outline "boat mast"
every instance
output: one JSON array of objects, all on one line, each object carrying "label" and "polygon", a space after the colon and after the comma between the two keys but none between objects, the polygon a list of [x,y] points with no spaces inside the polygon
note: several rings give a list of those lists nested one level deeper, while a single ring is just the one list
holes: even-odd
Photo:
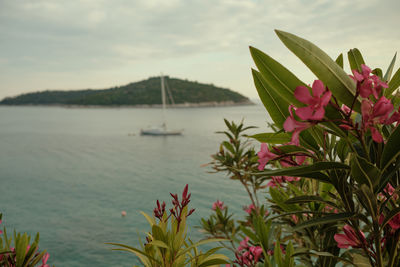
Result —
[{"label": "boat mast", "polygon": [[163,117],[163,123],[162,125],[165,130],[166,128],[166,111],[165,113],[166,107],[166,101],[165,86],[164,77],[161,73],[160,80],[161,78],[161,87],[162,101]]}]

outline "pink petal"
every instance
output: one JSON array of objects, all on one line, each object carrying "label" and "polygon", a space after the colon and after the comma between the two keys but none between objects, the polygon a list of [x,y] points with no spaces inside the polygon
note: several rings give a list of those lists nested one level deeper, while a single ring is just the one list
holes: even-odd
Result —
[{"label": "pink petal", "polygon": [[295,121],[293,117],[288,117],[285,121],[283,125],[284,126],[284,130],[287,132],[292,132],[295,128]]},{"label": "pink petal", "polygon": [[304,86],[299,86],[295,88],[294,94],[295,98],[301,102],[307,104],[311,104],[312,100],[312,98],[311,96],[308,88]]},{"label": "pink petal", "polygon": [[315,97],[320,97],[323,92],[325,91],[325,87],[321,80],[315,80],[312,87],[313,95]]},{"label": "pink petal", "polygon": [[383,141],[383,137],[382,136],[376,128],[372,127],[370,127],[372,138],[375,142],[380,143],[384,142]]},{"label": "pink petal", "polygon": [[349,241],[349,240],[345,234],[335,234],[334,237],[335,241],[338,243],[338,247],[341,248],[348,248],[350,246]]},{"label": "pink petal", "polygon": [[319,107],[315,112],[314,115],[309,119],[316,120],[322,120],[324,116],[325,112],[324,108],[323,107]]},{"label": "pink petal", "polygon": [[259,163],[258,170],[262,171],[262,169],[263,171],[265,167],[269,160],[268,158],[259,158],[258,161]]},{"label": "pink petal", "polygon": [[366,80],[361,84],[360,89],[360,96],[364,98],[368,98],[373,92],[372,91],[373,85],[371,81],[370,80]]},{"label": "pink petal", "polygon": [[355,70],[351,71],[353,72],[354,77],[356,81],[361,82],[364,78],[362,75]]},{"label": "pink petal", "polygon": [[306,156],[296,156],[296,162],[300,165],[302,165],[306,159]]},{"label": "pink petal", "polygon": [[371,73],[371,69],[367,66],[365,64],[361,64],[362,72],[362,73],[365,78],[369,77],[370,73]]},{"label": "pink petal", "polygon": [[332,92],[331,91],[327,91],[321,98],[321,105],[323,106],[327,106],[331,98],[332,94]]},{"label": "pink petal", "polygon": [[299,135],[301,131],[302,130],[295,130],[292,135],[291,142],[295,145],[299,146],[300,145],[299,140]]},{"label": "pink petal", "polygon": [[298,108],[296,111],[296,114],[299,118],[303,120],[307,120],[311,119],[313,113],[313,109],[309,106],[305,107]]},{"label": "pink petal", "polygon": [[361,105],[361,109],[362,117],[364,121],[368,121],[370,116],[370,112],[372,111],[372,102],[371,104],[370,100],[363,100]]}]

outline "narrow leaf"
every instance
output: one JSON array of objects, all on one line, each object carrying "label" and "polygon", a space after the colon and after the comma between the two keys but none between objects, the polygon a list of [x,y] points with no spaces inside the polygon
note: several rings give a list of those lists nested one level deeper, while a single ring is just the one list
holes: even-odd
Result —
[{"label": "narrow leaf", "polygon": [[390,96],[391,96],[394,91],[399,88],[400,84],[400,68],[399,68],[394,75],[390,81],[388,85],[389,87],[383,92],[385,92],[385,96],[389,97]]},{"label": "narrow leaf", "polygon": [[321,197],[312,195],[303,195],[305,196],[300,196],[291,198],[286,201],[285,204],[299,204],[313,202],[319,202],[327,204],[331,206],[337,207],[338,206],[334,203],[326,200]]},{"label": "narrow leaf", "polygon": [[356,155],[354,156],[353,156],[350,165],[351,163],[351,174],[352,178],[360,184],[364,184],[368,185],[371,189],[378,185],[381,174],[380,170],[374,165],[369,162],[365,159]]},{"label": "narrow leaf", "polygon": [[301,223],[294,227],[294,230],[299,230],[308,227],[324,224],[333,223],[341,221],[347,220],[354,217],[356,215],[353,213],[346,212],[344,213],[333,214],[309,220],[305,222]]},{"label": "narrow leaf", "polygon": [[[356,84],[344,71],[338,64],[334,61],[322,50],[310,42],[292,34],[282,31],[276,30],[277,35],[281,40],[296,56],[300,58],[307,67],[321,80],[325,83],[332,92],[340,101],[348,106],[352,106],[352,104],[356,90]],[[355,110],[359,112],[360,110],[360,102],[357,100],[355,104]]]},{"label": "narrow leaf", "polygon": [[256,134],[248,137],[253,138],[260,142],[271,144],[282,144],[290,142],[291,138],[290,134],[288,133],[284,133],[280,132],[282,133],[266,133]]},{"label": "narrow leaf", "polygon": [[397,53],[398,52],[396,52],[386,72],[383,78],[384,83],[385,82],[388,82],[390,80],[394,67],[396,59]]},{"label": "narrow leaf", "polygon": [[397,127],[392,133],[389,137],[385,146],[382,153],[381,160],[381,169],[385,169],[388,165],[395,161],[399,154],[400,150],[400,127]]},{"label": "narrow leaf", "polygon": [[358,71],[360,74],[362,71],[361,64],[365,64],[364,60],[360,52],[357,48],[353,48],[355,49],[350,49],[348,52],[348,58],[351,70],[353,71],[354,70]]},{"label": "narrow leaf", "polygon": [[290,105],[280,97],[271,87],[262,76],[260,73],[255,70],[252,70],[253,77],[256,88],[258,93],[261,100],[268,112],[271,118],[278,127],[282,128],[284,122],[289,115],[288,106]]},{"label": "narrow leaf", "polygon": [[250,49],[251,55],[260,73],[268,82],[268,83],[286,102],[298,105],[304,105],[294,97],[294,91],[296,87],[301,85],[305,86],[305,84],[300,80],[292,73],[282,65],[266,54],[259,50],[251,46]]},{"label": "narrow leaf", "polygon": [[335,61],[343,70],[344,65],[343,62],[343,54],[341,53],[337,58]]}]

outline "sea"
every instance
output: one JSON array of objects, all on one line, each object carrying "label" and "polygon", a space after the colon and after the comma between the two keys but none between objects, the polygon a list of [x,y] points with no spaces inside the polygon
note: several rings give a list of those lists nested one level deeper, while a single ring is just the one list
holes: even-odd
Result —
[{"label": "sea", "polygon": [[[180,194],[187,183],[192,196],[190,206],[196,210],[189,218],[190,238],[195,241],[206,237],[199,231],[200,219],[210,215],[212,203],[218,199],[225,202],[238,219],[244,215],[243,206],[248,205],[249,200],[243,187],[223,173],[211,173],[211,167],[206,165],[212,160],[210,156],[218,151],[220,142],[224,140],[224,136],[215,132],[225,130],[223,118],[260,127],[247,133],[269,132],[268,124],[270,120],[264,106],[258,104],[245,106],[167,109],[166,118],[169,129],[185,129],[182,136],[157,137],[140,135],[140,129],[162,124],[162,110],[155,108],[79,108],[18,106],[0,106],[0,211],[3,215],[3,224],[9,233],[15,230],[33,235],[40,232],[40,249],[51,253],[47,264],[58,266],[132,266],[139,263],[133,254],[113,250],[105,242],[114,242],[139,247],[138,236],[143,236],[149,227],[140,210],[151,214],[157,199],[171,205],[170,192]],[[121,217],[121,211],[126,211],[127,215]],[[254,143],[258,150],[259,143]]]}]

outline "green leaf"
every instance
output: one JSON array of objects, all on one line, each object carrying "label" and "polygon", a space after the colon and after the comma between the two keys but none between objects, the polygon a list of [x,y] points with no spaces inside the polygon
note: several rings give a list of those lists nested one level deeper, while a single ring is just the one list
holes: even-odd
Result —
[{"label": "green leaf", "polygon": [[270,237],[271,221],[268,221],[266,224],[263,218],[259,215],[258,215],[254,218],[253,219],[253,223],[254,229],[261,245],[265,252],[266,251],[268,250],[269,241]]},{"label": "green leaf", "polygon": [[152,241],[148,244],[163,248],[169,249],[168,245],[165,243],[159,240],[154,240]]},{"label": "green leaf", "polygon": [[310,152],[306,149],[305,148],[294,145],[281,145],[283,146],[279,146],[277,149],[279,152],[279,154],[290,154],[299,153],[306,154],[310,155]]},{"label": "green leaf", "polygon": [[292,73],[282,65],[266,54],[259,50],[251,46],[250,49],[251,55],[260,73],[268,83],[271,88],[281,96],[286,102],[294,104],[297,106],[302,105],[304,104],[300,102],[294,97],[294,91],[296,87],[301,85],[305,86],[305,84],[300,80]]},{"label": "green leaf", "polygon": [[179,256],[183,255],[188,252],[192,249],[196,247],[198,247],[202,245],[214,242],[218,242],[229,241],[228,239],[218,238],[209,238],[211,239],[207,239],[201,240],[197,242],[196,243],[189,246],[183,250],[177,255],[176,254],[176,258],[181,257]]},{"label": "green leaf", "polygon": [[[298,57],[302,60],[305,65],[328,87],[337,98],[340,101],[348,106],[352,106],[353,101],[356,90],[356,84],[344,71],[338,64],[334,61],[322,50],[310,42],[292,34],[283,31],[275,30],[278,36],[285,45],[288,48]],[[359,112],[360,110],[360,103],[357,99],[355,105],[355,110]]]},{"label": "green leaf", "polygon": [[390,97],[393,92],[397,89],[399,88],[400,84],[400,68],[399,68],[394,75],[390,81],[388,85],[389,86],[388,88],[384,90],[385,94],[385,96]]},{"label": "green leaf", "polygon": [[290,134],[289,133],[285,133],[281,132],[279,133],[261,133],[250,136],[248,137],[253,138],[260,142],[271,144],[281,144],[290,142],[291,138]]},{"label": "green leaf", "polygon": [[255,70],[252,70],[253,77],[255,86],[261,100],[268,112],[271,118],[278,127],[282,128],[284,122],[289,115],[288,108],[289,104],[281,98],[277,92],[273,90],[260,73]]},{"label": "green leaf", "polygon": [[336,162],[318,162],[311,165],[279,169],[275,170],[266,170],[259,173],[259,174],[267,176],[278,176],[282,175],[287,176],[304,177],[313,178],[324,182],[331,183],[329,177],[320,171],[332,170],[337,169],[351,169],[348,165],[342,163]]},{"label": "green leaf", "polygon": [[378,185],[380,180],[381,172],[377,167],[369,162],[364,158],[357,156],[359,155],[355,155],[352,157],[351,164],[351,174],[352,178],[360,184],[364,184],[368,185],[371,189]]},{"label": "green leaf", "polygon": [[353,258],[353,264],[358,267],[371,267],[371,265],[369,261],[366,257],[359,254],[354,253],[352,254],[351,254]]},{"label": "green leaf", "polygon": [[123,248],[121,249],[111,249],[114,250],[120,250],[130,252],[135,254],[138,253],[156,262],[160,265],[161,265],[161,262],[160,262],[147,253],[140,250],[136,248],[127,245],[116,243],[108,242],[104,244],[108,244],[116,246],[121,247]]},{"label": "green leaf", "polygon": [[152,226],[156,223],[155,222],[154,218],[150,217],[149,215],[144,212],[140,211],[140,212],[146,219],[150,225],[151,226]]},{"label": "green leaf", "polygon": [[282,257],[282,251],[281,251],[279,239],[276,242],[275,246],[274,247],[274,256],[275,262],[276,262],[278,266],[283,266]]},{"label": "green leaf", "polygon": [[319,196],[309,195],[305,195],[303,196],[299,196],[288,199],[285,203],[286,204],[299,204],[313,202],[319,202],[327,204],[331,206],[337,207],[338,206],[334,203],[330,201],[328,201]]},{"label": "green leaf", "polygon": [[[203,262],[199,265],[199,267],[214,266],[223,264],[227,264],[230,263],[226,260],[221,258],[217,258],[213,259],[207,260]],[[219,256],[223,256],[225,255],[221,255]],[[217,255],[219,255],[218,253]]]},{"label": "green leaf", "polygon": [[396,52],[386,72],[383,78],[384,83],[385,82],[388,82],[390,80],[394,67],[396,59],[397,53],[398,52]]},{"label": "green leaf", "polygon": [[333,214],[309,220],[299,224],[293,228],[297,231],[304,228],[323,224],[333,223],[350,219],[354,217],[356,213],[344,212],[346,213],[341,213]]},{"label": "green leaf", "polygon": [[223,140],[222,144],[225,148],[229,150],[232,154],[235,154],[235,151],[232,145],[233,144],[228,143],[230,142],[224,141]]},{"label": "green leaf", "polygon": [[372,70],[372,74],[374,74],[378,76],[382,81],[383,77],[383,74],[382,69],[378,68],[376,68]]},{"label": "green leaf", "polygon": [[341,53],[337,58],[335,61],[343,70],[344,65],[343,62],[343,54]]},{"label": "green leaf", "polygon": [[365,64],[364,60],[360,52],[357,48],[353,48],[355,49],[350,49],[348,52],[348,58],[351,70],[355,70],[359,72],[359,73],[363,73],[362,72],[361,64]]},{"label": "green leaf", "polygon": [[336,256],[331,253],[327,252],[311,251],[302,251],[300,252],[295,252],[293,256],[309,255],[313,255],[323,257],[331,257],[345,263],[350,264],[357,267],[357,266],[353,264],[350,260],[346,259],[345,258]]},{"label": "green leaf", "polygon": [[386,169],[389,164],[396,160],[400,153],[400,127],[397,127],[392,133],[389,137],[385,146],[382,153],[381,160],[381,169]]},{"label": "green leaf", "polygon": [[372,217],[375,220],[378,213],[377,201],[376,200],[376,195],[374,195],[372,191],[367,185],[363,184],[362,184],[360,188],[356,193],[359,198],[360,202]]}]

